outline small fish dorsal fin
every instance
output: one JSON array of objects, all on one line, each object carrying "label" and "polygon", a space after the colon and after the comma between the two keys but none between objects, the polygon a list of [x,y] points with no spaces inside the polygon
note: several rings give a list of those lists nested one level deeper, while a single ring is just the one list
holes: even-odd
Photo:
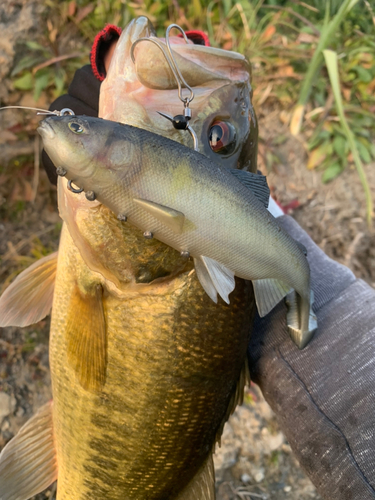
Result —
[{"label": "small fish dorsal fin", "polygon": [[232,174],[246,187],[251,190],[258,200],[262,202],[266,209],[268,206],[270,194],[270,191],[268,186],[266,177],[260,174],[256,174],[251,172],[246,171],[237,169],[229,169]]},{"label": "small fish dorsal fin", "polygon": [[252,281],[257,308],[260,317],[263,317],[269,313],[291,290],[290,286],[278,280],[274,279],[261,279],[259,280],[254,280]]},{"label": "small fish dorsal fin", "polygon": [[135,203],[157,219],[157,220],[165,225],[174,231],[175,233],[180,234],[182,233],[185,220],[185,217],[183,213],[172,208],[164,206],[154,202],[142,199],[134,198]]},{"label": "small fish dorsal fin", "polygon": [[39,260],[28,268],[23,271],[5,291],[0,298],[0,327],[13,326],[24,327],[36,323],[48,315],[52,307],[55,280],[57,265],[57,252]]},{"label": "small fish dorsal fin", "polygon": [[217,293],[221,296],[224,301],[229,304],[229,295],[235,287],[234,273],[223,265],[213,259],[201,255],[200,257],[194,258],[194,262],[197,276],[202,286],[211,299],[217,304]]},{"label": "small fish dorsal fin", "polygon": [[0,455],[0,499],[5,500],[26,500],[48,488],[57,478],[58,471],[53,432],[52,411],[52,401],[42,407],[19,431],[13,439],[5,446]]},{"label": "small fish dorsal fin", "polygon": [[215,500],[215,477],[213,459],[212,455],[210,455],[207,460],[198,472],[184,489],[177,497],[176,500]]},{"label": "small fish dorsal fin", "polygon": [[98,391],[104,386],[106,377],[107,351],[106,338],[106,329],[102,298],[102,286],[96,285],[91,293],[82,294],[77,285],[75,285],[70,300],[66,326],[67,346],[67,351],[68,359],[75,372],[82,387],[89,391]]}]

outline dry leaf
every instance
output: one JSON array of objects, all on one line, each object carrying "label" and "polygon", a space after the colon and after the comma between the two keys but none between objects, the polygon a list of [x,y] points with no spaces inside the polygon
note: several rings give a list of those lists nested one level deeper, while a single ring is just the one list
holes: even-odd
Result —
[{"label": "dry leaf", "polygon": [[310,171],[320,165],[323,162],[327,155],[327,144],[323,144],[323,145],[318,147],[314,149],[310,152],[307,164],[307,167]]},{"label": "dry leaf", "polygon": [[76,23],[78,24],[87,16],[94,10],[95,6],[94,4],[88,4],[88,5],[82,8],[77,12],[76,19]]},{"label": "dry leaf", "polygon": [[73,0],[74,1],[70,1],[68,7],[68,15],[73,17],[76,11],[76,2]]},{"label": "dry leaf", "polygon": [[280,121],[284,124],[288,124],[291,118],[291,113],[285,110],[282,110],[280,113],[279,117]]},{"label": "dry leaf", "polygon": [[260,37],[260,41],[261,40],[264,42],[269,41],[275,33],[276,31],[276,27],[272,24],[273,25],[268,25]]}]

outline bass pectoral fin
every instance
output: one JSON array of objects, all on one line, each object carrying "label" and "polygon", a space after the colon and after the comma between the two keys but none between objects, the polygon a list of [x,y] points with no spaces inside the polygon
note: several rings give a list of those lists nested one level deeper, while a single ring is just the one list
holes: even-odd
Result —
[{"label": "bass pectoral fin", "polygon": [[0,298],[0,327],[13,326],[24,327],[36,323],[48,315],[52,307],[54,289],[57,264],[57,252],[39,260],[28,268],[23,271],[5,291]]},{"label": "bass pectoral fin", "polygon": [[199,280],[202,286],[211,299],[217,304],[217,292],[221,297],[228,305],[230,303],[229,299],[229,295],[235,287],[234,273],[223,265],[213,259],[203,256],[194,258],[195,269]]},{"label": "bass pectoral fin", "polygon": [[280,281],[275,279],[261,279],[259,280],[254,280],[252,281],[257,308],[259,316],[263,317],[269,313],[291,290],[291,287]]},{"label": "bass pectoral fin", "polygon": [[185,220],[185,217],[183,213],[172,208],[164,206],[160,204],[147,200],[135,198],[133,201],[151,215],[155,217],[158,221],[165,225],[178,234],[182,233]]},{"label": "bass pectoral fin", "polygon": [[176,500],[215,500],[215,475],[212,455],[211,454],[198,472],[180,494],[177,496]]},{"label": "bass pectoral fin", "polygon": [[52,410],[52,401],[45,405],[23,426],[12,440],[5,446],[0,455],[0,500],[26,500],[48,488],[57,478],[58,472],[57,460],[53,433]]},{"label": "bass pectoral fin", "polygon": [[99,391],[104,386],[106,378],[107,350],[106,328],[102,297],[103,293],[101,285],[96,285],[92,291],[92,293],[82,294],[76,284],[75,286],[70,301],[67,319],[66,333],[67,341],[67,353],[68,359],[75,372],[82,387],[89,391]]}]

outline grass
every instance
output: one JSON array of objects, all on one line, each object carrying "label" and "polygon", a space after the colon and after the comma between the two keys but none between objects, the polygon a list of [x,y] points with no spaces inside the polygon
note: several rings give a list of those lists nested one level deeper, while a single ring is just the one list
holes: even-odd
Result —
[{"label": "grass", "polygon": [[[375,123],[373,116],[375,108],[375,15],[369,2],[365,0],[311,0],[307,2],[295,0],[133,0],[129,2],[125,0],[62,0],[45,0],[45,24],[39,40],[25,44],[24,57],[18,61],[13,70],[14,85],[17,90],[33,92],[35,100],[45,92],[51,99],[65,92],[75,70],[87,61],[91,43],[96,33],[108,22],[123,26],[135,16],[147,15],[153,23],[159,35],[163,35],[167,26],[173,21],[186,29],[201,29],[209,33],[211,45],[241,52],[251,60],[253,67],[254,94],[255,106],[276,106],[283,110],[293,134],[301,134],[307,146],[308,168],[321,169],[323,182],[330,182],[349,165],[355,165],[364,187],[368,218],[372,215],[371,198],[361,164],[375,161],[375,149],[374,145]],[[337,107],[337,93],[331,84],[330,70],[325,64],[323,53],[327,49],[336,51],[338,62],[338,82],[342,106]]]}]

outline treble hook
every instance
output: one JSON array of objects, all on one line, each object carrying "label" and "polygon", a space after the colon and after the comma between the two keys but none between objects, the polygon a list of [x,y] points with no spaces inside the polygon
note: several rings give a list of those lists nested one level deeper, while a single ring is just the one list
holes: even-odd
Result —
[{"label": "treble hook", "polygon": [[[189,41],[183,29],[178,24],[171,24],[166,31],[166,41],[167,51],[157,38],[148,37],[140,38],[133,43],[130,51],[131,59],[135,65],[134,49],[137,44],[142,41],[150,41],[159,47],[163,54],[175,78],[178,88],[178,97],[184,105],[184,114],[173,117],[165,113],[157,111],[159,114],[171,121],[175,129],[180,130],[188,130],[193,139],[194,145],[194,150],[198,151],[198,139],[194,130],[190,127],[189,122],[192,115],[189,106],[194,98],[194,93],[192,89],[185,80],[182,75],[174,58],[170,44],[169,37],[170,30],[174,28],[178,29],[181,33],[187,44]],[[182,83],[190,92],[190,96],[183,97],[182,92]]]}]

